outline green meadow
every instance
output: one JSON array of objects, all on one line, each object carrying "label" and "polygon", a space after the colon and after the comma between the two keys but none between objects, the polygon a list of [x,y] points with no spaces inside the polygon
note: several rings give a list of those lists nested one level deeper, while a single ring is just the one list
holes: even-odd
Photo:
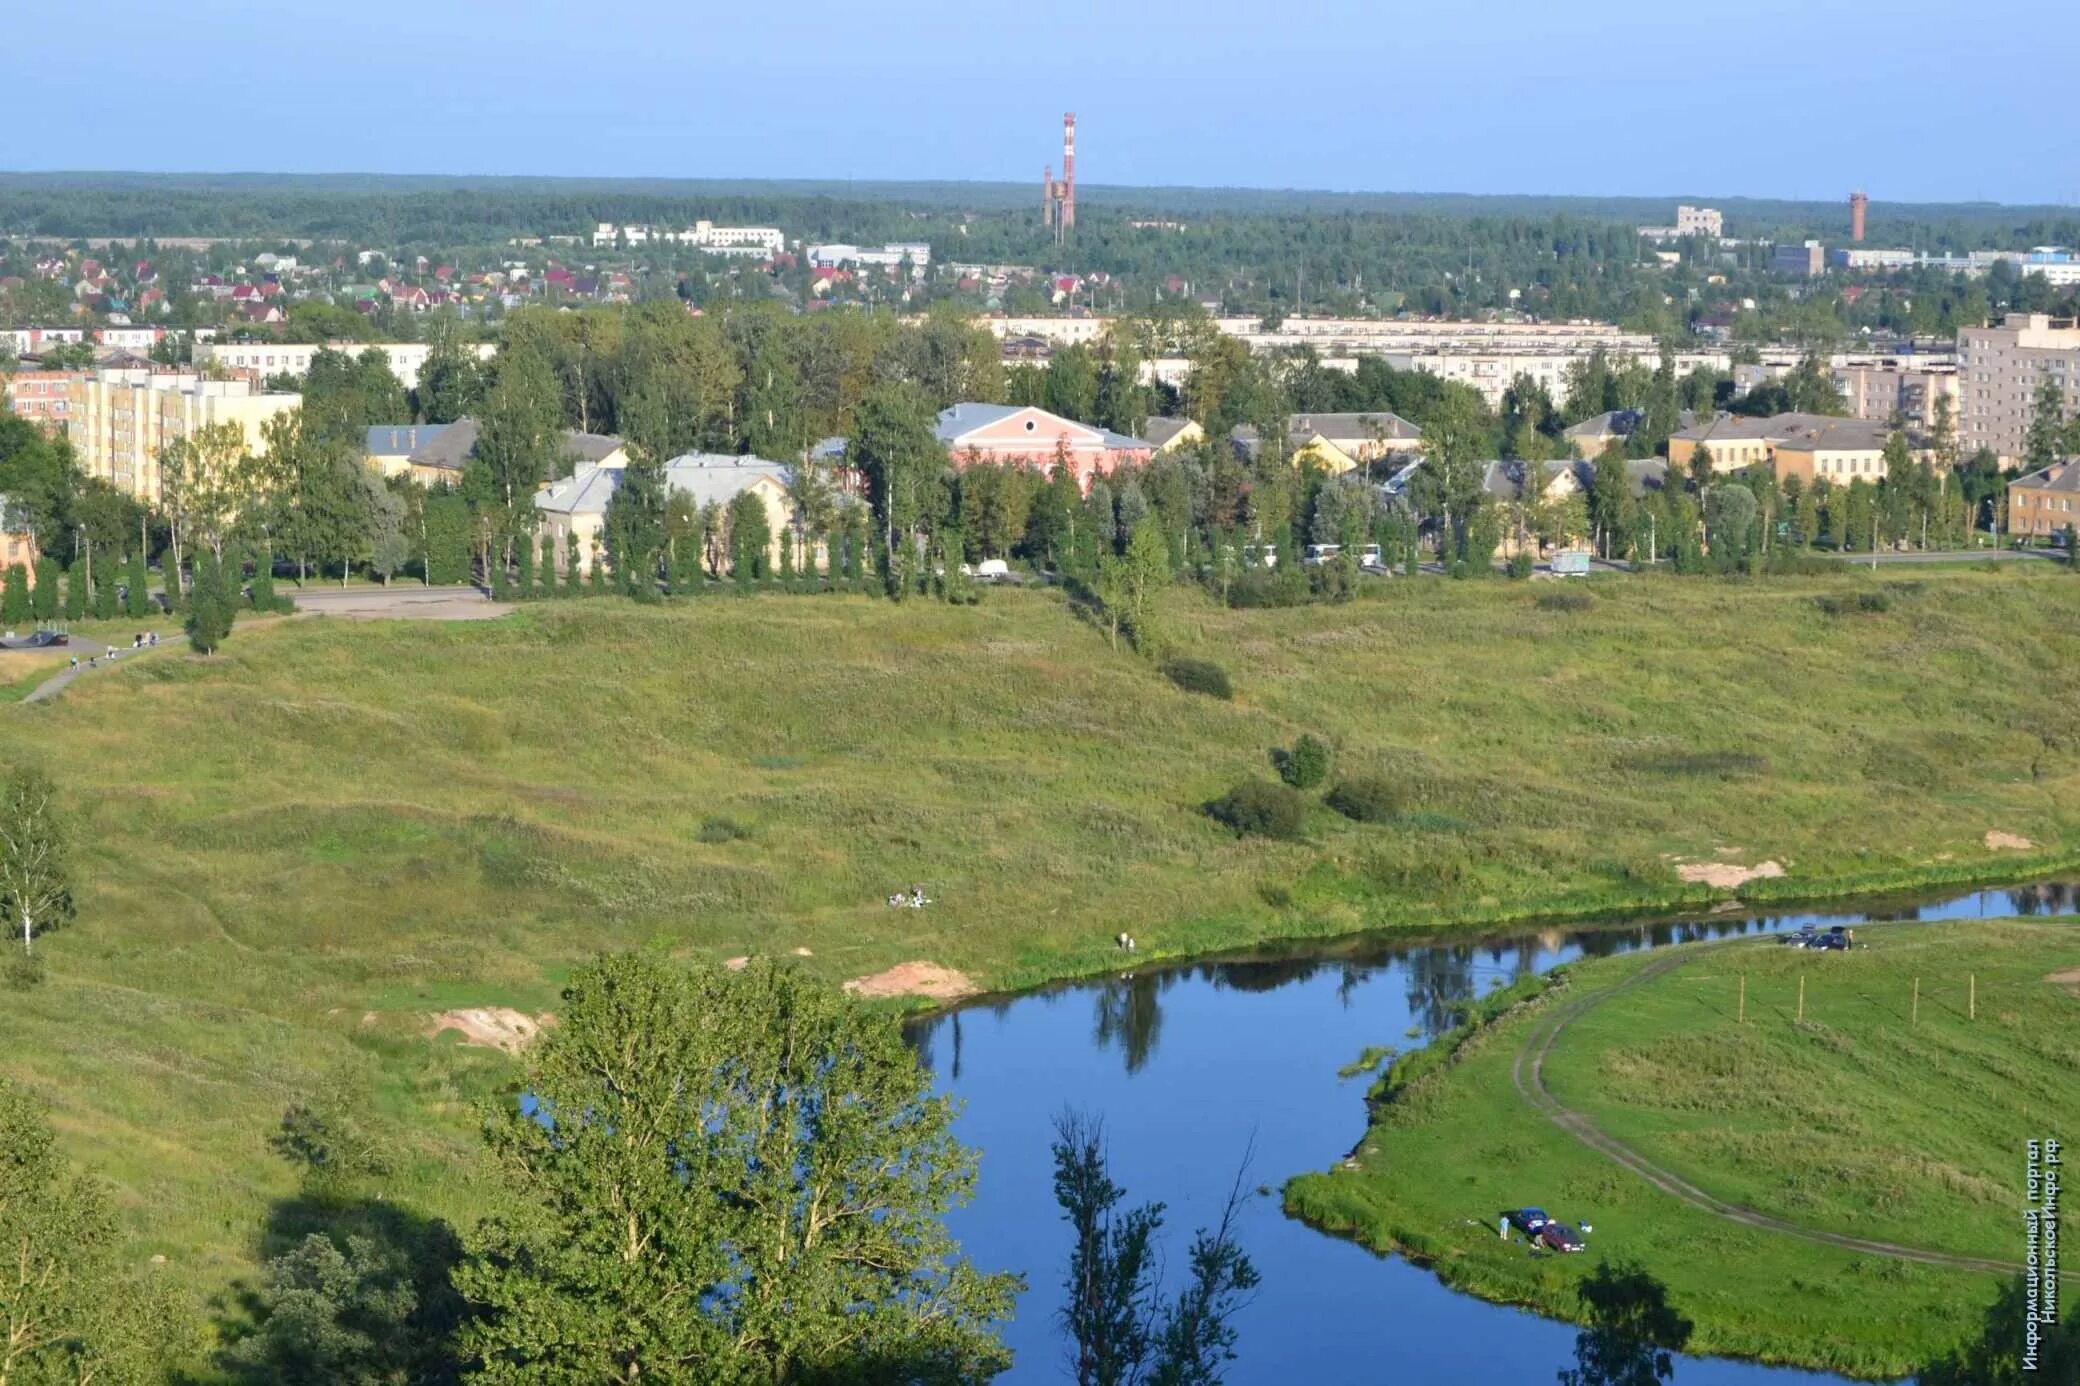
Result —
[{"label": "green meadow", "polygon": [[[1489,1298],[1571,1318],[1580,1312],[1574,1287],[1601,1258],[1635,1261],[1667,1287],[1671,1303],[1697,1325],[1689,1348],[1892,1379],[1912,1372],[1978,1331],[1999,1276],[1831,1246],[1790,1233],[1740,1224],[1659,1190],[1554,1124],[1519,1090],[1520,1057],[1533,1053],[1556,1008],[1595,1000],[1561,1028],[1544,1063],[1545,1087],[1560,1104],[1713,1199],[1817,1232],[2020,1266],[2025,1141],[2055,1135],[2080,1105],[2080,924],[2023,920],[1863,927],[1851,953],[1804,952],[1764,939],[1683,948],[1679,966],[1663,952],[1575,964],[1543,994],[1473,1032],[1450,1061],[1396,1083],[1357,1151],[1337,1170],[1293,1180],[1286,1205],[1320,1226],[1427,1260],[1450,1282]],[[1530,1204],[1594,1229],[1583,1256],[1536,1256],[1496,1235],[1499,1210]]]},{"label": "green meadow", "polygon": [[[285,1106],[318,1091],[353,1092],[396,1152],[388,1198],[466,1223],[479,1208],[475,1107],[511,1080],[504,1055],[425,1034],[435,1013],[466,1006],[549,1013],[569,967],[597,951],[654,944],[708,959],[807,950],[799,965],[836,981],[926,959],[994,990],[1105,969],[1121,928],[1161,956],[1366,928],[1465,924],[1710,901],[1726,892],[1679,879],[1682,863],[1779,864],[1744,894],[1782,898],[2050,872],[2080,854],[2080,707],[2069,690],[2080,647],[2080,582],[2049,570],[1728,582],[1648,579],[1556,585],[1395,580],[1344,606],[1229,612],[1179,590],[1164,616],[1173,650],[1227,667],[1234,701],[1185,692],[1046,591],[992,591],[974,608],[847,596],[711,598],[647,608],[609,599],[534,604],[503,620],[449,625],[312,617],[243,624],[214,659],[170,651],[83,677],[47,703],[0,708],[0,755],[47,763],[73,811],[79,919],[41,944],[48,980],[0,999],[7,1068],[49,1099],[71,1154],[115,1183],[140,1244],[216,1287],[249,1272],[271,1206],[295,1190],[265,1141]],[[1351,823],[1311,798],[1303,841],[1237,839],[1200,808],[1306,731],[1328,740],[1340,775],[1382,776],[1406,791],[1387,822]],[[935,904],[890,910],[885,896],[919,884]]]}]

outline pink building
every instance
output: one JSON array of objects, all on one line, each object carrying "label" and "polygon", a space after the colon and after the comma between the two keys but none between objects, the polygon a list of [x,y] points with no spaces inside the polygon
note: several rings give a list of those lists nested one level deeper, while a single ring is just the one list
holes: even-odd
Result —
[{"label": "pink building", "polygon": [[1151,443],[1071,420],[1033,406],[959,403],[939,414],[935,431],[958,469],[976,462],[995,465],[1028,464],[1046,472],[1060,461],[1068,467],[1080,490],[1087,491],[1093,478],[1126,465],[1146,464],[1154,454]]}]

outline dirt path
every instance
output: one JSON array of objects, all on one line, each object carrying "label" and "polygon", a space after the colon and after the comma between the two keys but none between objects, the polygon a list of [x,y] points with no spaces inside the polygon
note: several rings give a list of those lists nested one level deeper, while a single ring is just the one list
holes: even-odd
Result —
[{"label": "dirt path", "polygon": [[2022,1268],[2017,1264],[1908,1247],[1810,1228],[1721,1200],[1656,1164],[1596,1127],[1586,1115],[1563,1105],[1544,1084],[1543,1062],[1568,1024],[1597,1005],[1670,972],[1695,958],[1701,949],[1687,949],[1652,961],[1617,986],[1559,1006],[1536,1023],[1515,1059],[1512,1076],[1519,1094],[1556,1124],[1584,1144],[1668,1195],[1694,1207],[1743,1226],[1794,1236],[1833,1247],[1960,1270],[2010,1274]]},{"label": "dirt path", "polygon": [[[117,670],[138,660],[155,657],[162,651],[174,648],[175,641],[162,639],[160,645],[143,649],[123,650],[113,664],[103,655],[98,666],[90,667],[83,656],[79,666],[63,668],[41,683],[21,699],[24,704],[40,702],[56,696],[68,685],[82,675]],[[183,648],[186,643],[184,638],[178,641]]]}]

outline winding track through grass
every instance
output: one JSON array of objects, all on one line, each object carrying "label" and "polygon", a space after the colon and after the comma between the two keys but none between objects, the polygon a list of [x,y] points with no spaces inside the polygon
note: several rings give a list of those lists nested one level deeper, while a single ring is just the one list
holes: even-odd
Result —
[{"label": "winding track through grass", "polygon": [[1599,1129],[1587,1115],[1560,1102],[1544,1083],[1544,1062],[1566,1026],[1594,1007],[1686,965],[1704,952],[1715,951],[1751,940],[1729,940],[1724,943],[1696,945],[1652,961],[1616,985],[1560,1005],[1531,1028],[1512,1065],[1512,1079],[1519,1094],[1556,1125],[1593,1150],[1637,1176],[1655,1188],[1695,1208],[1748,1227],[1790,1235],[1842,1249],[1962,1270],[2010,1274],[2023,1269],[2019,1264],[1932,1251],[1811,1228],[1716,1198]]}]

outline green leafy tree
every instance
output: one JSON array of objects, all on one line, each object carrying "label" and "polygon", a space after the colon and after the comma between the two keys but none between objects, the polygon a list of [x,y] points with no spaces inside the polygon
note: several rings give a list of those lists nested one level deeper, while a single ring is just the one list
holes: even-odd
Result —
[{"label": "green leafy tree", "polygon": [[237,594],[223,567],[211,554],[197,554],[195,577],[185,624],[192,646],[203,655],[213,654],[229,636],[236,618]]},{"label": "green leafy tree", "polygon": [[1306,790],[1318,787],[1326,779],[1330,766],[1330,750],[1326,743],[1311,734],[1303,734],[1290,750],[1280,754],[1278,768],[1283,779],[1295,788]]},{"label": "green leafy tree", "polygon": [[195,1346],[194,1325],[179,1310],[167,1286],[152,1278],[124,1273],[123,1238],[107,1196],[97,1183],[67,1169],[57,1150],[45,1109],[12,1081],[0,1077],[0,1247],[5,1247],[5,1273],[0,1275],[0,1381],[36,1386],[139,1386],[170,1379],[174,1362]]},{"label": "green leafy tree", "polygon": [[89,604],[88,586],[84,564],[76,561],[65,571],[64,582],[63,616],[69,621],[77,621],[85,617]]},{"label": "green leafy tree", "polygon": [[428,585],[457,585],[469,581],[470,519],[466,502],[450,488],[443,486],[428,494],[421,509],[422,549],[425,556],[425,576]]},{"label": "green leafy tree", "polygon": [[34,581],[31,592],[32,614],[37,621],[44,622],[56,620],[62,608],[60,569],[55,559],[46,556],[38,559],[33,570]]},{"label": "green leafy tree", "polygon": [[8,926],[19,934],[25,954],[33,949],[33,939],[72,920],[74,907],[69,868],[67,835],[57,807],[55,786],[40,767],[28,764],[12,771],[0,792],[0,909],[4,909]]},{"label": "green leafy tree", "polygon": [[95,585],[93,611],[96,620],[114,620],[119,615],[118,582],[104,565],[103,576]]},{"label": "green leafy tree", "polygon": [[1758,507],[1753,494],[1747,487],[1736,482],[1724,482],[1709,488],[1704,495],[1704,516],[1708,543],[1715,563],[1724,571],[1730,571],[1747,560],[1755,540]]},{"label": "green leafy tree", "polygon": [[5,590],[0,596],[0,621],[4,621],[11,629],[30,619],[32,608],[29,570],[23,563],[15,563],[8,566],[4,574]]},{"label": "green leafy tree", "polygon": [[640,457],[627,466],[609,502],[604,522],[608,546],[621,586],[642,600],[655,596],[656,577],[666,542],[667,498],[662,464]]},{"label": "green leafy tree", "polygon": [[892,1019],[769,961],[742,970],[684,969],[658,956],[622,955],[582,967],[566,992],[559,1025],[532,1050],[524,1084],[532,1110],[503,1102],[488,1130],[507,1208],[478,1227],[457,1283],[478,1312],[463,1334],[486,1382],[896,1381],[924,1383],[980,1381],[1010,1364],[991,1327],[1008,1314],[1016,1279],[978,1274],[963,1260],[940,1219],[973,1191],[975,1158],[953,1139],[951,1101],[935,1094]]},{"label": "green leafy tree", "polygon": [[2080,1381],[2080,1333],[2067,1313],[2056,1323],[2038,1325],[2037,1361],[2026,1370],[2023,1355],[2029,1326],[2029,1296],[2021,1275],[2004,1282],[1987,1310],[1981,1334],[1921,1370],[1914,1378],[1918,1386],[2054,1386],[2073,1386]]},{"label": "green leafy tree", "polygon": [[2034,472],[2055,464],[2065,450],[2067,428],[2063,391],[2056,378],[2047,371],[2040,376],[2033,398],[2023,451],[2023,467],[2026,472]]},{"label": "green leafy tree", "polygon": [[947,457],[933,431],[932,414],[926,397],[912,385],[896,384],[879,388],[862,403],[853,436],[848,441],[847,458],[864,475],[877,524],[877,548],[891,595],[900,598],[914,588],[918,533],[944,510]]},{"label": "green leafy tree", "polygon": [[[153,605],[149,590],[149,575],[144,554],[140,548],[129,555],[125,579],[125,614],[135,619],[147,617],[153,612]],[[177,584],[172,578],[166,583],[169,597],[174,596]]]},{"label": "green leafy tree", "polygon": [[558,596],[556,541],[553,533],[546,531],[540,536],[538,569],[540,581],[539,595],[545,599]]}]

